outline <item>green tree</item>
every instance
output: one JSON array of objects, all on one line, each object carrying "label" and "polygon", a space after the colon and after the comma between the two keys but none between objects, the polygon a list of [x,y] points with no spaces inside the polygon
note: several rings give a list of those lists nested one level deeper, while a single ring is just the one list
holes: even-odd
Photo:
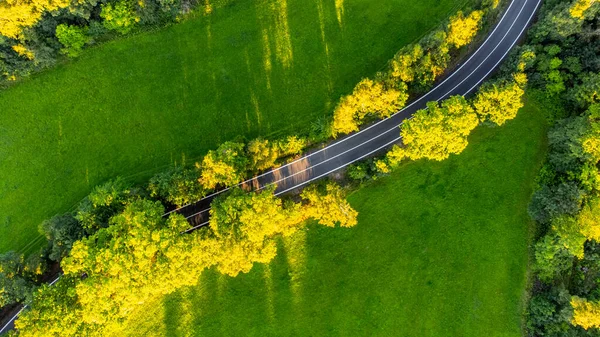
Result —
[{"label": "green tree", "polygon": [[129,2],[123,0],[112,4],[114,3],[104,3],[101,7],[102,9],[100,15],[104,20],[103,23],[107,29],[116,31],[121,34],[126,34],[132,29],[139,20],[139,19],[132,8]]},{"label": "green tree", "polygon": [[71,213],[66,213],[61,215],[57,215],[48,220],[46,220],[40,224],[39,231],[45,236],[48,241],[48,259],[58,262],[69,252],[74,242],[84,237],[85,231],[82,226]]},{"label": "green tree", "polygon": [[535,260],[534,269],[537,275],[542,281],[549,282],[559,275],[571,268],[573,263],[573,257],[560,241],[560,238],[555,235],[551,234],[546,236],[535,244]]},{"label": "green tree", "polygon": [[132,195],[128,184],[121,178],[117,178],[106,183],[95,187],[92,191],[79,205],[75,217],[81,224],[88,234],[96,231],[100,228],[107,227],[109,218],[121,211]]},{"label": "green tree", "polygon": [[61,24],[56,27],[56,36],[60,43],[65,47],[60,51],[70,57],[77,57],[80,53],[85,45],[89,42],[89,38],[86,33],[86,29],[81,27],[68,25],[64,24]]},{"label": "green tree", "polygon": [[39,271],[28,268],[23,255],[12,252],[8,252],[0,256],[0,308],[11,304],[29,302],[35,285],[35,279]]},{"label": "green tree", "polygon": [[156,175],[149,181],[148,190],[151,197],[159,197],[169,203],[179,207],[189,203],[197,201],[206,195],[206,191],[198,181],[199,175],[197,170],[189,169],[185,169],[181,167],[176,167],[168,171]]}]

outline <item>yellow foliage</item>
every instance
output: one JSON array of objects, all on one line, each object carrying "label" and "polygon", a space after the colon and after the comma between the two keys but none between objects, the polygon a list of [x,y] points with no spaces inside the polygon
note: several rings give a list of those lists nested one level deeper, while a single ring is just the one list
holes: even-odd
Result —
[{"label": "yellow foliage", "polygon": [[249,155],[252,167],[256,170],[264,170],[270,168],[274,166],[275,162],[279,156],[279,148],[278,144],[270,144],[268,140],[258,138],[249,142],[247,147],[247,151]]},{"label": "yellow foliage", "polygon": [[12,49],[20,55],[30,60],[33,60],[35,55],[33,55],[35,54],[23,45],[22,44],[18,44],[13,46],[12,45]]},{"label": "yellow foliage", "polygon": [[391,171],[390,168],[387,163],[383,160],[376,160],[374,164],[375,164],[375,168],[377,172],[385,174],[389,173]]},{"label": "yellow foliage", "polygon": [[405,149],[397,145],[393,145],[392,149],[386,154],[386,158],[390,165],[394,166],[398,165],[401,161],[407,157],[407,155]]},{"label": "yellow foliage", "polygon": [[338,134],[344,134],[357,131],[360,124],[366,116],[371,115],[381,118],[386,118],[403,106],[408,98],[406,91],[406,85],[402,83],[398,87],[401,89],[390,88],[386,88],[383,82],[367,79],[363,79],[355,88],[352,94],[344,97],[340,102],[334,111],[333,130],[334,136]]},{"label": "yellow foliage", "polygon": [[600,242],[600,199],[594,198],[584,205],[582,209],[578,215],[578,221],[581,232],[587,239],[594,240]]},{"label": "yellow foliage", "polygon": [[459,11],[457,15],[453,16],[450,20],[447,31],[448,31],[447,42],[457,48],[464,46],[470,43],[477,33],[483,15],[483,11],[478,10],[472,12],[466,17],[464,17],[463,13]]},{"label": "yellow foliage", "polygon": [[572,324],[583,327],[586,330],[590,328],[596,328],[600,327],[600,303],[596,302],[586,301],[588,300],[575,296],[571,297],[571,304],[573,311]]},{"label": "yellow foliage", "polygon": [[72,2],[68,0],[10,0],[0,2],[0,34],[10,38],[17,39],[21,36],[23,29],[35,25],[45,12],[49,12],[68,7]]},{"label": "yellow foliage", "polygon": [[457,154],[463,151],[468,144],[467,137],[470,133],[479,123],[477,116],[473,109],[465,99],[461,96],[454,96],[444,101],[440,106],[435,102],[428,103],[428,109],[420,110],[416,112],[413,119],[405,122],[402,126],[401,133],[405,147],[404,152],[406,156],[413,160],[423,158],[438,160],[442,160],[448,158],[449,154]]},{"label": "yellow foliage", "polygon": [[498,125],[502,125],[508,120],[515,118],[520,108],[523,107],[522,96],[524,95],[524,91],[517,81],[521,82],[526,80],[525,74],[519,74],[515,76],[515,81],[501,83],[482,86],[473,102],[476,111],[481,121],[488,120]]},{"label": "yellow foliage", "polygon": [[580,19],[584,19],[584,12],[592,6],[596,1],[597,0],[577,0],[571,7],[569,11],[572,17]]},{"label": "yellow foliage", "polygon": [[317,220],[322,225],[333,227],[337,225],[344,227],[351,227],[357,224],[357,218],[358,212],[352,208],[345,198],[342,189],[338,186],[332,183],[328,183],[324,188],[317,186],[312,186],[305,188],[301,195],[308,202],[303,211],[307,216]]}]

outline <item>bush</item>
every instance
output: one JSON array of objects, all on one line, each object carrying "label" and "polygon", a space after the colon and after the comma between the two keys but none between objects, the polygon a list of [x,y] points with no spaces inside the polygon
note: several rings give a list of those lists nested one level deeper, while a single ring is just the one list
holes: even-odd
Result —
[{"label": "bush", "polygon": [[60,51],[70,57],[75,57],[79,55],[86,43],[88,43],[89,39],[86,34],[86,29],[81,28],[76,26],[72,26],[64,24],[56,26],[56,36],[60,42],[65,47]]},{"label": "bush", "polygon": [[197,201],[206,195],[206,191],[198,181],[199,177],[197,170],[176,167],[166,172],[160,173],[151,178],[148,186],[148,190],[151,197],[158,197],[170,203],[179,207],[189,203]]},{"label": "bush", "polygon": [[121,34],[125,34],[129,32],[139,20],[130,5],[125,1],[120,1],[114,4],[110,3],[106,3],[101,6],[102,8],[100,15],[104,19],[103,24],[107,29],[116,31]]},{"label": "bush", "polygon": [[85,231],[82,226],[71,213],[66,213],[62,215],[57,215],[48,220],[46,220],[40,224],[39,231],[45,236],[48,241],[48,259],[58,262],[70,251],[74,242],[84,237]]},{"label": "bush", "polygon": [[547,224],[553,219],[562,215],[575,215],[580,209],[582,198],[582,193],[579,189],[576,183],[570,182],[567,182],[556,185],[545,185],[540,189],[534,193],[528,209],[529,215],[536,221],[543,224]]}]

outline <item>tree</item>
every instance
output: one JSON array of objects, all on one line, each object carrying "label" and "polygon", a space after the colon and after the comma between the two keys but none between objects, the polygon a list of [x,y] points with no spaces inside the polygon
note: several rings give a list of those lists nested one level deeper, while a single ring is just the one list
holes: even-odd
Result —
[{"label": "tree", "polygon": [[256,171],[261,171],[273,167],[275,163],[279,156],[279,147],[277,143],[271,143],[267,140],[261,138],[257,138],[249,142],[247,146],[247,151],[250,162],[252,169]]},{"label": "tree", "polygon": [[0,255],[0,308],[15,303],[22,303],[30,301],[33,290],[35,287],[35,279],[38,274],[38,270],[28,268],[23,255],[13,252],[10,252]]},{"label": "tree", "polygon": [[72,26],[64,24],[61,24],[56,27],[56,36],[61,44],[65,47],[60,51],[70,57],[75,57],[79,55],[86,43],[88,43],[89,39],[86,34],[86,29],[81,28],[76,26]]},{"label": "tree", "polygon": [[185,169],[181,167],[176,167],[168,171],[156,175],[149,181],[148,189],[151,197],[159,197],[169,203],[179,207],[201,199],[206,195],[206,191],[198,181],[199,177],[197,170],[189,169]]},{"label": "tree", "polygon": [[278,141],[277,144],[279,148],[281,158],[282,157],[300,154],[304,149],[307,145],[307,140],[303,138],[296,136],[289,136],[286,138]]},{"label": "tree", "polygon": [[588,73],[581,76],[581,84],[577,85],[570,91],[572,99],[578,106],[582,108],[586,108],[590,105],[596,103],[600,103],[600,73]]},{"label": "tree", "polygon": [[581,232],[586,238],[590,240],[594,240],[600,243],[600,199],[597,197],[593,197],[583,206],[578,216],[578,223]]},{"label": "tree", "polygon": [[584,19],[584,12],[592,6],[596,1],[597,0],[576,0],[572,5],[569,11],[572,17],[580,19]]},{"label": "tree", "polygon": [[49,254],[48,259],[58,262],[69,252],[74,242],[84,237],[85,231],[82,226],[71,213],[66,213],[62,215],[56,215],[50,219],[45,221],[40,224],[39,231],[45,236],[48,241]]},{"label": "tree", "polygon": [[472,12],[465,18],[461,10],[454,16],[450,18],[450,22],[447,29],[448,33],[447,38],[448,44],[452,45],[456,48],[459,48],[470,43],[474,36],[476,35],[480,25],[481,20],[483,16],[483,11],[478,10]]},{"label": "tree", "polygon": [[553,219],[562,215],[575,215],[579,211],[582,197],[582,193],[579,189],[576,183],[570,182],[566,182],[551,186],[545,185],[534,193],[528,209],[530,216],[536,221],[543,224],[548,223]]},{"label": "tree", "polygon": [[382,81],[375,81],[368,79],[363,79],[355,88],[352,94],[341,99],[334,112],[333,125],[333,135],[344,134],[357,131],[359,126],[367,116],[373,116],[377,118],[384,118],[388,117],[403,106],[408,98],[406,83],[400,82],[393,87],[389,84],[386,84]]},{"label": "tree", "polygon": [[461,96],[454,96],[440,103],[434,102],[427,103],[427,108],[416,112],[413,119],[406,121],[401,128],[401,133],[404,145],[404,155],[414,160],[424,158],[439,160],[447,159],[450,154],[457,154],[463,151],[468,144],[467,137],[478,124],[478,118],[470,104]]},{"label": "tree", "polygon": [[331,227],[338,225],[342,227],[351,227],[357,224],[357,213],[346,200],[342,189],[333,183],[325,183],[327,184],[313,185],[308,187],[303,190],[301,197],[308,202],[303,210],[307,216],[317,220],[319,224]]},{"label": "tree", "polygon": [[113,5],[112,3],[106,3],[101,6],[102,8],[100,15],[104,20],[103,24],[107,29],[116,31],[121,34],[125,34],[129,32],[140,19],[136,15],[128,2],[123,0],[118,2]]},{"label": "tree", "polygon": [[515,118],[519,110],[523,105],[522,97],[525,91],[514,81],[509,81],[499,80],[501,81],[489,82],[480,88],[473,102],[475,110],[481,121],[490,121],[498,125],[502,125],[508,120]]},{"label": "tree", "polygon": [[580,259],[584,257],[584,245],[587,239],[581,232],[580,224],[576,218],[568,215],[564,215],[554,219],[552,222],[552,229],[558,236],[558,241],[563,247],[569,251],[569,253]]},{"label": "tree", "polygon": [[420,44],[415,44],[405,48],[398,52],[390,62],[390,74],[393,78],[397,78],[403,82],[408,83],[413,82],[415,78],[415,74],[416,64],[420,61],[423,56],[423,49]]},{"label": "tree", "polygon": [[551,234],[546,236],[535,244],[535,261],[534,268],[538,277],[543,281],[549,282],[562,273],[570,269],[573,263],[573,257],[560,241],[560,238],[555,235]]},{"label": "tree", "polygon": [[244,147],[244,143],[226,142],[219,146],[217,150],[208,152],[201,163],[197,163],[196,167],[200,169],[201,173],[199,181],[206,190],[211,190],[220,185],[225,186],[232,186],[243,180],[247,167],[248,160],[245,155]]},{"label": "tree", "polygon": [[591,328],[600,328],[600,302],[589,301],[585,299],[575,296],[573,296],[571,300],[571,305],[573,309],[573,313],[572,324],[580,326],[587,330]]}]

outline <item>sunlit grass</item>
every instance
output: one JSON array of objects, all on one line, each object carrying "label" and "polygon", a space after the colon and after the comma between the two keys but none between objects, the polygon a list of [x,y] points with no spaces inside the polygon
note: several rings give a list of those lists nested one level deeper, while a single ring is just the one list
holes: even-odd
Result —
[{"label": "sunlit grass", "polygon": [[[517,118],[502,127],[477,129],[469,139],[470,145],[462,154],[441,162],[422,161],[407,163],[388,177],[378,180],[352,194],[348,199],[360,213],[357,227],[335,229],[310,226],[303,236],[281,240],[276,259],[268,266],[256,265],[250,273],[227,279],[225,286],[215,284],[224,277],[211,270],[203,275],[201,285],[186,290],[194,302],[195,324],[187,331],[192,336],[446,336],[466,337],[522,336],[521,329],[531,222],[527,214],[527,207],[533,188],[534,180],[545,154],[546,120],[534,102],[529,102]],[[131,333],[164,329],[175,324],[167,319],[153,318],[131,319],[126,326]],[[180,292],[164,297],[165,308],[179,308]]]}]

